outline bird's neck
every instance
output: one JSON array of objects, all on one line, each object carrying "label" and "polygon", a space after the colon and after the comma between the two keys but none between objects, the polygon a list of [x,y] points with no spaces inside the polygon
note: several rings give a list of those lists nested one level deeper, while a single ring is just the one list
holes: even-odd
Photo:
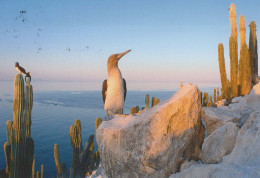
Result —
[{"label": "bird's neck", "polygon": [[109,68],[108,71],[108,77],[116,76],[120,76],[121,78],[121,73],[119,69],[116,67],[112,67],[114,68]]}]

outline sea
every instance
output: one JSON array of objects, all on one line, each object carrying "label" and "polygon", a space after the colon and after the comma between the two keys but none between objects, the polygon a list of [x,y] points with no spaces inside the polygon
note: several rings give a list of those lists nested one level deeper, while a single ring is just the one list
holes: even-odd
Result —
[{"label": "sea", "polygon": [[[31,83],[33,87],[33,102],[32,115],[31,136],[34,141],[35,169],[39,171],[42,164],[44,165],[44,177],[56,177],[56,170],[54,158],[54,144],[58,144],[59,148],[59,154],[60,162],[64,162],[69,170],[71,166],[72,158],[72,150],[69,133],[70,127],[78,118],[81,122],[82,130],[82,141],[84,146],[90,134],[95,134],[95,121],[97,117],[104,118],[106,114],[103,103],[101,90],[102,86],[102,82],[59,82],[33,81]],[[158,98],[162,101],[167,99],[176,93],[180,87],[180,83],[168,82],[128,82],[127,86],[128,90],[124,110],[125,115],[130,113],[130,108],[137,105],[141,108],[145,106],[145,97],[148,93],[150,97],[150,103],[153,96]],[[0,171],[6,168],[3,145],[7,141],[6,126],[6,122],[9,120],[13,120],[13,81],[0,81],[0,147]],[[202,92],[208,92],[212,97],[214,88],[221,87],[219,82],[206,83],[200,82],[194,82]],[[95,149],[97,149],[97,144],[95,140]]]}]

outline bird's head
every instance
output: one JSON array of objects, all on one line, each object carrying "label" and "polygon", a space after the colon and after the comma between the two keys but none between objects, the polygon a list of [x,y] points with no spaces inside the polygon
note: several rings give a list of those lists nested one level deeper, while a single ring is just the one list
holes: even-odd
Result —
[{"label": "bird's head", "polygon": [[113,68],[118,66],[118,62],[123,56],[131,51],[132,50],[128,50],[122,53],[117,54],[113,54],[109,57],[107,62],[108,68],[108,69]]},{"label": "bird's head", "polygon": [[17,61],[15,64],[15,67],[18,67],[19,65],[19,63]]}]

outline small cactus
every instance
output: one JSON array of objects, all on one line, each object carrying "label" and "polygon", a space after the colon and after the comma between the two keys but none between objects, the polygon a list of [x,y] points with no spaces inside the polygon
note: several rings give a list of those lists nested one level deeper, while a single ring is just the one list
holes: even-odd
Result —
[{"label": "small cactus", "polygon": [[216,93],[216,89],[214,89],[214,103],[218,102],[217,101]]},{"label": "small cactus", "polygon": [[160,100],[158,99],[160,98],[152,97],[152,106],[151,107],[155,106],[155,105],[159,104]]},{"label": "small cactus", "polygon": [[96,131],[97,129],[100,125],[102,123],[102,119],[99,117],[98,117],[95,122],[95,125]]},{"label": "small cactus", "polygon": [[183,87],[183,81],[181,81],[180,84],[180,89],[184,88]]},{"label": "small cactus", "polygon": [[146,110],[147,109],[151,108],[149,106],[149,94],[146,94],[145,101]]},{"label": "small cactus", "polygon": [[130,115],[131,113],[132,115],[136,113],[136,107],[131,107],[130,111]]}]

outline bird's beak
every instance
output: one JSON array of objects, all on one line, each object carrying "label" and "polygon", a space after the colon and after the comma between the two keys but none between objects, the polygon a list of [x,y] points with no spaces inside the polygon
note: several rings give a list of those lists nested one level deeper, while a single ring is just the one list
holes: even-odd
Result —
[{"label": "bird's beak", "polygon": [[118,56],[118,60],[123,57],[123,56],[131,51],[132,50],[128,50],[124,52],[119,54]]}]

